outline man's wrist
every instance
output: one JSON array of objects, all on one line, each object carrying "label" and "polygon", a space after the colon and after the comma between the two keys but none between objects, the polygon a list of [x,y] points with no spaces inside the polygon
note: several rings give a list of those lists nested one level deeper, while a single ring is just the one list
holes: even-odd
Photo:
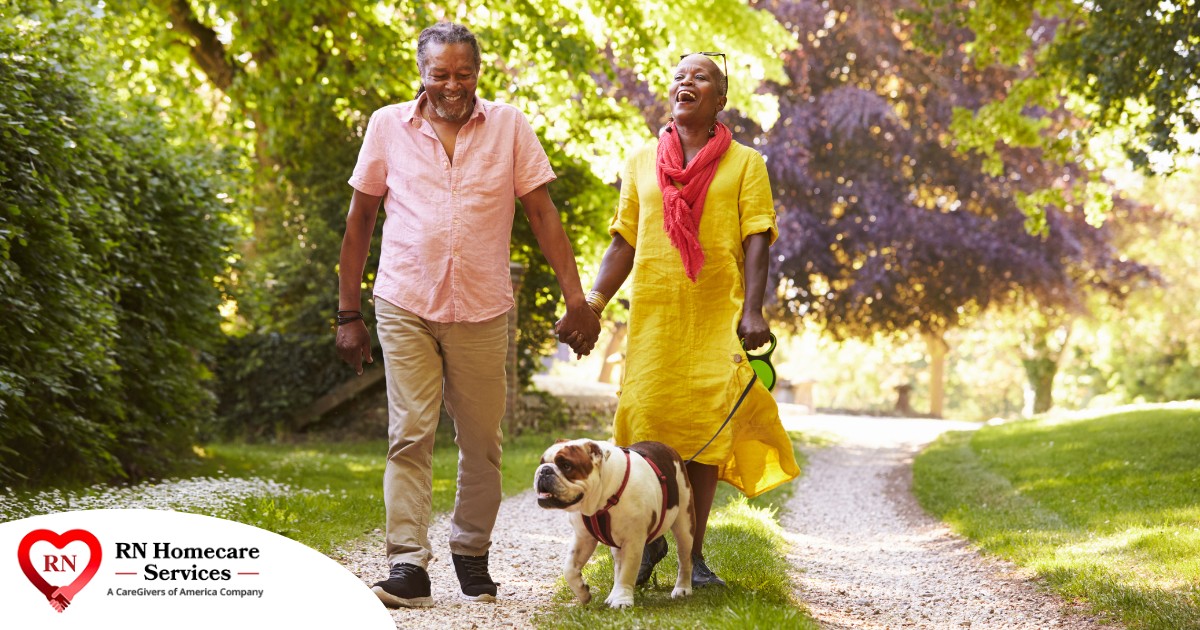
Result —
[{"label": "man's wrist", "polygon": [[579,294],[570,296],[571,297],[564,296],[564,300],[568,309],[573,310],[590,307],[583,293],[581,291]]},{"label": "man's wrist", "polygon": [[364,319],[361,311],[354,309],[338,309],[336,316],[337,327],[357,321],[361,321]]}]

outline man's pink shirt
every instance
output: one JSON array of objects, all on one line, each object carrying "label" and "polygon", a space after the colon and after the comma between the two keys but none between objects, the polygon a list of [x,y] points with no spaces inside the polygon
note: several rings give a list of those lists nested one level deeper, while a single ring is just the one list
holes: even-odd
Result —
[{"label": "man's pink shirt", "polygon": [[384,107],[371,116],[350,185],[367,195],[386,196],[381,259],[373,295],[428,320],[438,322],[480,322],[499,316],[514,307],[509,267],[511,234],[516,199],[555,179],[548,159],[525,115],[514,107],[477,98],[471,117],[458,133],[452,162],[430,124],[419,115],[418,104],[426,98],[423,94],[418,100]]}]

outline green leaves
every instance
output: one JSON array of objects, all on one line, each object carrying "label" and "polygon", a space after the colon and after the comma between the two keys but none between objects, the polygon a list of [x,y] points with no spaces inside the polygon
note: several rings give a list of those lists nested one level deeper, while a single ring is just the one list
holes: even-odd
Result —
[{"label": "green leaves", "polygon": [[1066,202],[1060,190],[1051,188],[1043,188],[1030,193],[1019,191],[1014,192],[1015,203],[1026,217],[1025,225],[1026,231],[1035,236],[1044,236],[1048,233],[1047,214],[1047,207],[1052,206],[1060,207],[1065,206]]},{"label": "green leaves", "polygon": [[[1122,132],[1126,154],[1139,169],[1148,172],[1172,172],[1177,166],[1175,156],[1196,150],[1184,140],[1200,131],[1200,108],[1195,105],[1200,82],[1200,8],[1195,0],[1162,3],[1157,0],[1100,0],[1084,3],[1067,0],[978,0],[968,9],[955,0],[923,0],[924,11],[904,14],[917,24],[917,42],[931,50],[939,49],[938,25],[967,28],[975,38],[962,46],[981,70],[996,65],[1013,68],[1023,76],[1008,90],[977,110],[976,132],[991,130],[995,141],[1009,147],[1038,146],[1054,160],[1065,161],[1084,150],[1080,143],[1065,147],[1056,137],[1060,130],[1083,128],[1086,135],[1117,128]],[[967,149],[979,149],[977,134],[964,125],[957,128]],[[983,152],[989,168],[997,168],[995,153]],[[1077,121],[1062,116],[1064,106]],[[1039,129],[1032,120],[1044,121]]]},{"label": "green leaves", "polygon": [[77,14],[39,22],[0,12],[0,153],[0,405],[6,428],[0,435],[0,479],[31,482],[149,476],[162,471],[189,447],[196,424],[211,413],[211,400],[203,387],[200,354],[218,332],[215,308],[219,295],[214,279],[222,275],[230,236],[214,181],[221,162],[204,148],[169,140],[152,104],[137,98],[121,103],[80,59],[86,58],[88,21]]},{"label": "green leaves", "polygon": [[[322,0],[300,3],[262,3],[159,1],[148,7],[130,0],[113,0],[103,27],[119,45],[120,69],[111,71],[119,85],[173,104],[162,116],[174,122],[192,115],[203,122],[208,142],[238,151],[246,172],[225,174],[243,184],[230,194],[247,232],[244,260],[228,297],[237,304],[238,320],[226,326],[251,337],[226,345],[220,386],[226,428],[252,424],[249,434],[263,433],[282,409],[304,405],[350,374],[333,357],[330,313],[337,307],[336,266],[350,191],[345,182],[354,163],[368,116],[379,107],[413,98],[420,83],[415,56],[418,33],[441,18],[466,23],[477,34],[483,51],[479,95],[515,105],[527,115],[547,150],[559,179],[549,189],[583,258],[597,256],[608,235],[603,230],[614,205],[613,183],[626,152],[646,141],[657,122],[614,92],[619,72],[627,68],[659,94],[665,94],[668,74],[684,51],[721,49],[730,54],[730,70],[738,89],[731,104],[770,122],[775,98],[754,93],[762,80],[784,80],[779,52],[793,45],[791,35],[766,14],[739,0],[664,2],[660,0],[506,0],[457,4],[454,11],[405,0],[376,3]],[[551,328],[561,301],[557,285],[522,216],[517,218],[512,257],[526,266],[526,285],[520,297],[522,374],[528,379],[540,356],[554,347]],[[664,28],[663,15],[722,14],[721,25],[682,19]],[[374,270],[378,260],[378,238],[366,268]],[[290,341],[279,346],[269,340],[275,335]],[[266,360],[257,373],[243,368]]]}]

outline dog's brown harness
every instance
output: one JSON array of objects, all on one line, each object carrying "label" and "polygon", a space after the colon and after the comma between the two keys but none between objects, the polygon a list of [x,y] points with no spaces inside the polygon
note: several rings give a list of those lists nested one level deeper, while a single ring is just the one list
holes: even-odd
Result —
[{"label": "dog's brown harness", "polygon": [[[609,498],[605,506],[592,515],[583,517],[583,523],[588,532],[598,541],[610,547],[620,548],[613,539],[611,533],[611,522],[609,511],[618,504],[628,482],[632,465],[629,447],[621,447],[626,456],[626,468],[622,482],[616,493]],[[653,470],[660,482],[662,498],[662,509],[659,515],[657,524],[647,541],[652,541],[657,538],[664,524],[668,498],[667,478],[653,461],[643,454],[639,453]]]}]

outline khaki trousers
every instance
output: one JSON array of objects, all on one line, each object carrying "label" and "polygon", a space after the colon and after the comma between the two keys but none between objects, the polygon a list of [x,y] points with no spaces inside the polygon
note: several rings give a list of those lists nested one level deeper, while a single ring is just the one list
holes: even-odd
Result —
[{"label": "khaki trousers", "polygon": [[386,511],[386,551],[389,564],[408,563],[427,568],[433,556],[428,536],[431,513],[433,445],[443,399],[453,420],[459,452],[456,500],[451,520],[450,551],[455,554],[475,556],[487,554],[501,499],[501,422],[505,410],[508,333],[507,315],[476,323],[441,323],[428,321],[385,301],[376,299],[377,332],[383,354],[389,407],[389,447],[383,482]]}]

